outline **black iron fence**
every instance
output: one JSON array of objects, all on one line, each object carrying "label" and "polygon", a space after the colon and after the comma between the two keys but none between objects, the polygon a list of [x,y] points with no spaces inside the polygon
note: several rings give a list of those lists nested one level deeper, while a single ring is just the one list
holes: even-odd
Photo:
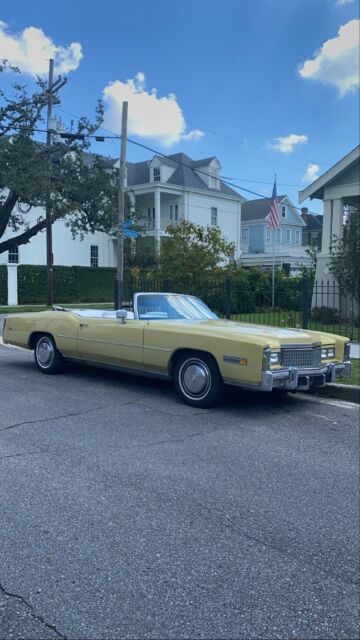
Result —
[{"label": "black iron fence", "polygon": [[131,308],[134,293],[142,291],[187,293],[198,296],[216,313],[221,317],[237,321],[283,327],[305,328],[343,335],[353,340],[360,340],[360,312],[354,299],[344,293],[334,281],[313,282],[305,278],[291,278],[283,279],[275,285],[275,303],[272,307],[272,292],[267,283],[261,288],[254,285],[241,283],[228,277],[226,278],[205,278],[201,280],[184,280],[180,279],[176,282],[172,282],[168,279],[156,278],[130,279],[125,282],[123,296],[124,306]]}]

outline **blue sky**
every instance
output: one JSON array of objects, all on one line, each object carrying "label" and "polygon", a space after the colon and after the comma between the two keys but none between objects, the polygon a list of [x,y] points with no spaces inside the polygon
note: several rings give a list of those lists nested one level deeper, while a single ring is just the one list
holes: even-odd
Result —
[{"label": "blue sky", "polygon": [[[123,99],[129,100],[129,137],[164,153],[184,152],[194,159],[216,155],[222,166],[222,174],[237,184],[260,194],[271,196],[273,176],[277,173],[278,193],[287,193],[296,205],[299,191],[359,143],[359,73],[357,68],[359,47],[359,3],[355,0],[185,0],[178,2],[167,0],[106,0],[99,4],[81,0],[50,3],[46,0],[2,1],[0,9],[0,57],[6,56],[25,70],[30,85],[36,72],[46,74],[47,58],[53,54],[59,71],[66,72],[68,83],[61,93],[63,110],[57,113],[69,127],[71,114],[92,116],[97,99],[104,98],[106,108],[106,129],[119,133],[121,117],[120,105]],[[126,157],[131,161],[147,160],[152,154],[129,143]],[[93,146],[94,151],[114,156],[120,151],[118,141]],[[322,211],[322,203],[307,203],[312,211]],[[242,190],[244,197],[257,197]]]}]

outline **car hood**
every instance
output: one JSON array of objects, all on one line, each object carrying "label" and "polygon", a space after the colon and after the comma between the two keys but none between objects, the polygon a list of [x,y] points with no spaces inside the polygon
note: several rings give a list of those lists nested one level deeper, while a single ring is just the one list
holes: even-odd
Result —
[{"label": "car hood", "polygon": [[[347,338],[342,338],[326,333],[296,328],[274,327],[233,321],[222,319],[216,320],[184,321],[175,322],[173,327],[177,332],[181,327],[181,331],[188,332],[195,332],[204,335],[221,337],[231,340],[242,340],[254,343],[272,346],[276,347],[280,344],[311,344],[315,343],[330,344],[338,339],[345,342]],[[170,323],[167,322],[163,325],[169,328]],[[160,320],[157,324],[164,324]],[[177,329],[174,328],[177,323],[178,325]]]}]

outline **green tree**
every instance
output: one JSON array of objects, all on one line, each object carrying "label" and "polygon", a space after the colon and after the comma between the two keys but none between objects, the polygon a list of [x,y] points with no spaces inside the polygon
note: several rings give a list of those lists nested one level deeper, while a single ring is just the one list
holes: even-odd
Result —
[{"label": "green tree", "polygon": [[360,307],[360,211],[356,208],[351,208],[343,231],[343,237],[335,239],[331,248],[330,269],[338,282],[341,290],[345,293],[350,294],[356,301],[359,309]]},{"label": "green tree", "polygon": [[234,250],[234,243],[228,243],[221,235],[220,229],[214,225],[208,228],[184,220],[175,225],[169,225],[166,230],[170,237],[162,244],[161,257],[161,269],[164,275],[171,279],[177,279],[181,277],[189,279],[200,279],[233,256]]},{"label": "green tree", "polygon": [[[89,153],[89,135],[94,134],[103,121],[103,107],[100,101],[97,106],[93,123],[83,116],[72,130],[78,137],[53,146],[50,157],[44,144],[38,141],[39,135],[35,129],[45,129],[44,117],[46,105],[45,83],[38,79],[35,92],[31,92],[25,84],[14,82],[8,94],[0,89],[0,253],[19,245],[28,243],[30,239],[45,228],[46,224],[44,208],[50,183],[53,222],[63,219],[74,236],[96,231],[111,231],[114,227],[117,208],[117,176],[113,169],[113,163],[105,158]],[[4,61],[0,66],[0,73],[11,73],[21,77],[18,70]],[[1,240],[8,228],[15,232],[8,240]],[[39,216],[35,219],[31,212],[40,206]],[[60,101],[56,96],[55,100],[58,105]]]}]

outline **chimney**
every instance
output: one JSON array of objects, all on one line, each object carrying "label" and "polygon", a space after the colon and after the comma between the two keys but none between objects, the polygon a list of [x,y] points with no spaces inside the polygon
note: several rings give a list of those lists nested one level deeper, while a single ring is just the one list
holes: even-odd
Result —
[{"label": "chimney", "polygon": [[305,223],[307,224],[308,214],[308,209],[307,207],[303,207],[302,209],[301,207],[301,216]]}]

